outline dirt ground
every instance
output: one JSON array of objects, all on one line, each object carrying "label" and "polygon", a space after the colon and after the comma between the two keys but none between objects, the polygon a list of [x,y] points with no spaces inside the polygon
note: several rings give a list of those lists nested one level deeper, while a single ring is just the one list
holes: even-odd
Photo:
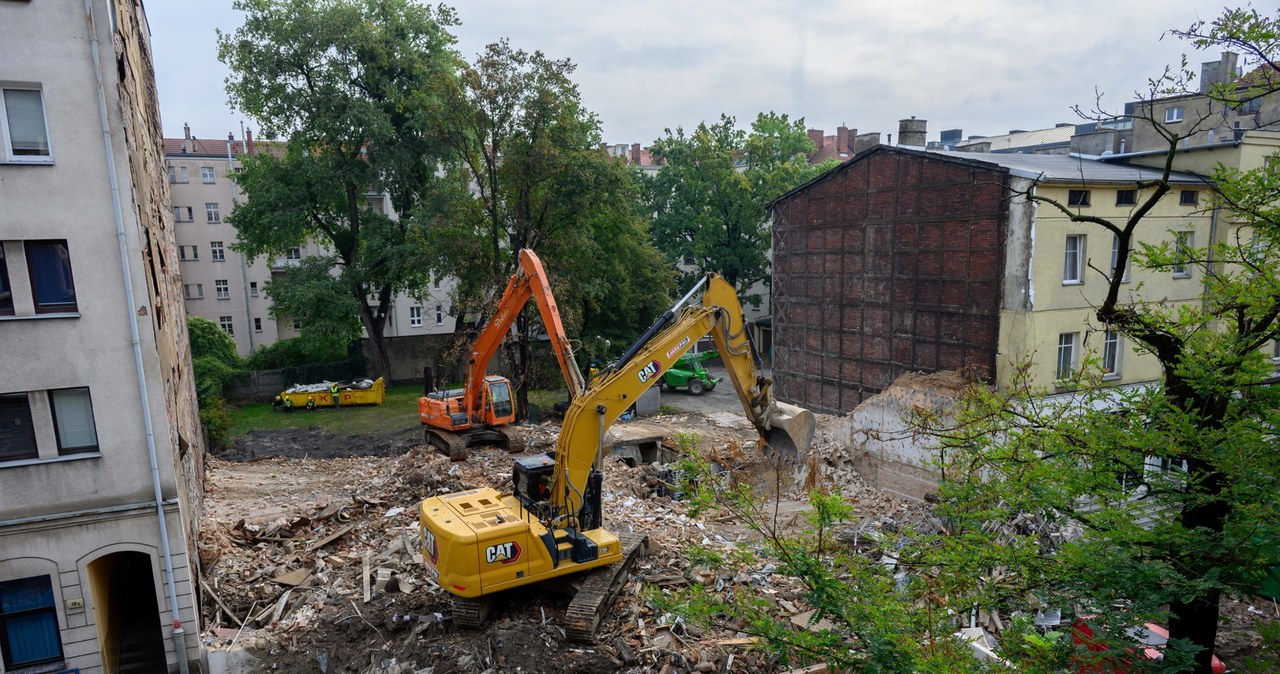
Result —
[{"label": "dirt ground", "polygon": [[[789,581],[765,568],[731,577],[710,569],[692,568],[684,552],[687,544],[754,547],[754,538],[742,524],[726,518],[691,518],[684,503],[664,495],[662,467],[606,462],[605,525],[612,531],[648,533],[651,546],[598,631],[598,644],[586,646],[566,641],[563,626],[568,597],[538,588],[503,593],[484,630],[466,630],[453,626],[449,596],[422,574],[416,504],[426,496],[480,486],[510,489],[511,454],[497,449],[475,450],[467,462],[453,463],[424,446],[416,427],[375,436],[340,437],[321,430],[254,432],[241,439],[230,453],[208,462],[206,510],[199,553],[205,577],[203,642],[211,648],[248,656],[239,672],[402,674],[443,674],[456,672],[768,672],[781,667],[751,647],[752,639],[732,631],[704,632],[654,613],[642,596],[650,588],[680,588],[694,582],[742,589],[774,603],[780,615],[797,615],[805,608]],[[736,396],[726,386],[698,398],[680,393],[664,394],[663,405],[677,413],[615,426],[618,441],[696,430],[700,449],[735,454],[744,459],[744,477],[766,491],[781,485],[780,520],[802,516],[807,507],[792,467],[779,472],[751,452],[756,435],[744,417],[728,411]],[[930,515],[920,505],[891,499],[855,479],[842,491],[856,501],[864,522],[892,519],[917,521]],[[1232,602],[1223,610],[1239,627],[1228,629],[1220,653],[1228,663],[1256,647],[1256,633],[1245,628],[1253,616],[1246,603]],[[530,452],[553,448],[556,426],[522,427]],[[832,419],[820,416],[816,452],[838,451],[822,431]]]}]

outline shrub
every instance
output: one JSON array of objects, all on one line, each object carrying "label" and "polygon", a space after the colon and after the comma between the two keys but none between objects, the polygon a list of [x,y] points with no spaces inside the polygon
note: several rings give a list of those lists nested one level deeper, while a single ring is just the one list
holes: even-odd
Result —
[{"label": "shrub", "polygon": [[217,453],[229,448],[231,435],[231,420],[226,410],[225,403],[219,398],[201,398],[199,414],[207,450],[212,453]]},{"label": "shrub", "polygon": [[236,350],[236,345],[233,338],[213,322],[207,319],[195,316],[188,316],[187,323],[192,357],[193,361],[201,358],[210,357],[214,358],[233,370],[241,366],[242,362]]},{"label": "shrub", "polygon": [[304,336],[282,340],[255,350],[247,359],[246,366],[252,370],[263,370],[295,367],[346,360],[348,356],[347,345],[341,340]]}]

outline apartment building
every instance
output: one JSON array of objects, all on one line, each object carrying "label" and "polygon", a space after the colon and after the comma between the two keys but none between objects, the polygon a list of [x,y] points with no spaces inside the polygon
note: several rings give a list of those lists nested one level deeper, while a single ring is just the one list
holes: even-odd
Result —
[{"label": "apartment building", "polygon": [[[1108,369],[1107,380],[1115,385],[1151,381],[1159,376],[1158,364],[1092,318],[1113,265],[1114,238],[1099,226],[1072,222],[1051,208],[1011,196],[1029,190],[1084,212],[1106,217],[1124,217],[1144,195],[1138,184],[1158,176],[1158,169],[1057,155],[932,152],[878,145],[774,202],[774,277],[773,292],[774,366],[779,394],[819,412],[845,413],[886,388],[902,373],[968,369],[999,385],[1009,385],[1015,363],[1031,359],[1033,383],[1051,390],[1093,355]],[[1207,195],[1203,179],[1190,173],[1173,174],[1174,189],[1143,222],[1137,236],[1149,242],[1170,239],[1194,247],[1209,239],[1212,218],[1200,205]],[[1188,266],[1169,273],[1126,270],[1128,298],[1197,303],[1202,287]]]},{"label": "apartment building", "polygon": [[181,302],[147,24],[139,0],[0,2],[0,253],[0,474],[0,673],[182,671],[199,655],[195,544],[202,493],[203,450]]},{"label": "apartment building", "polygon": [[[291,317],[273,318],[265,290],[268,280],[287,273],[305,257],[323,254],[321,245],[313,241],[276,257],[250,259],[232,248],[237,240],[235,228],[225,220],[236,204],[246,199],[231,177],[241,168],[239,156],[261,152],[283,153],[282,143],[255,140],[250,130],[241,141],[230,135],[218,141],[194,137],[187,127],[183,138],[163,139],[182,276],[183,295],[188,313],[213,321],[235,339],[238,351],[243,357],[257,348],[300,335],[298,322]],[[401,293],[392,303],[385,334],[389,337],[453,333],[454,323],[449,295],[454,283],[448,279],[433,279],[431,286],[422,290],[422,300]],[[365,196],[371,208],[380,212],[394,213],[384,195],[373,193]]]}]

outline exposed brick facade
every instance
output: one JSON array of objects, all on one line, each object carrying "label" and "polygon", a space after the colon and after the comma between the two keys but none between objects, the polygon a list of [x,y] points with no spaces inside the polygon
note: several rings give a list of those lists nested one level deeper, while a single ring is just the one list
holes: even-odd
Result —
[{"label": "exposed brick facade", "polygon": [[773,289],[774,367],[777,395],[819,412],[844,413],[888,387],[897,376],[913,371],[929,372],[970,368],[989,378],[995,370],[1005,232],[1007,171],[996,166],[878,145],[773,204]]}]

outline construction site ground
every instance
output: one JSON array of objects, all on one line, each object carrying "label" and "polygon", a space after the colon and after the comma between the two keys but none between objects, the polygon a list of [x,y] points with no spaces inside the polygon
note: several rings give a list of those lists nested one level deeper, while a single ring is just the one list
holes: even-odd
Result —
[{"label": "construction site ground", "polygon": [[[511,453],[495,448],[475,450],[467,462],[453,463],[424,445],[417,427],[349,437],[317,428],[259,431],[240,437],[231,452],[208,462],[206,508],[201,537],[203,641],[227,672],[442,674],[453,672],[762,672],[782,669],[756,648],[754,638],[728,630],[704,631],[654,612],[644,593],[701,583],[714,589],[737,588],[772,602],[779,616],[803,625],[808,614],[796,585],[763,563],[756,569],[727,572],[693,566],[685,549],[692,542],[723,548],[757,546],[744,524],[720,513],[691,518],[684,503],[669,496],[664,466],[605,463],[605,521],[610,530],[648,533],[651,546],[599,628],[596,645],[568,642],[562,624],[569,598],[537,587],[502,593],[485,628],[471,631],[453,626],[449,596],[422,573],[416,505],[425,496],[479,486],[510,489]],[[793,467],[782,467],[754,453],[755,435],[727,384],[699,397],[677,392],[663,394],[663,415],[616,425],[615,437],[622,439],[696,433],[700,450],[736,457],[740,475],[765,493],[777,490],[781,522],[802,516],[807,507]],[[856,508],[863,528],[930,517],[922,505],[891,498],[866,485],[838,459],[819,462],[817,480],[837,481]],[[557,425],[522,426],[525,453],[553,449]],[[1256,633],[1227,625],[1225,660],[1256,648]],[[824,431],[834,418],[820,416],[813,452],[830,459],[848,450]],[[1237,601],[1231,607],[1243,625],[1258,608]]]}]

